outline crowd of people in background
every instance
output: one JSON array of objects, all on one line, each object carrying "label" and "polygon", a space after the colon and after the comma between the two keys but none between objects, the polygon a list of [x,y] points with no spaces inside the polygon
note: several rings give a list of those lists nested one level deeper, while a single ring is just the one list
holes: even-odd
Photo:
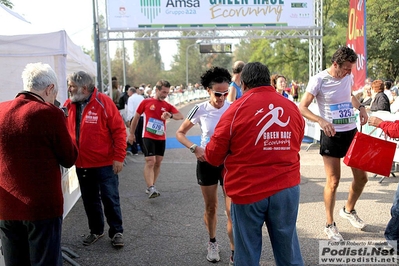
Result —
[{"label": "crowd of people in background", "polygon": [[[112,86],[112,97],[119,110],[124,109],[128,98],[128,88],[135,89],[136,93],[144,98],[155,97],[155,87],[150,84],[141,83],[139,86],[132,86],[128,83],[124,87],[118,83],[117,77],[113,77]],[[286,77],[280,74],[275,74],[271,76],[271,85],[286,98],[290,99],[291,101],[298,102],[300,94],[304,91],[306,84],[302,82],[298,82],[293,80],[289,84]],[[237,61],[233,64],[232,79],[229,88],[229,93],[225,100],[231,103],[242,96],[242,93],[240,87],[240,74],[245,63],[241,61]],[[201,90],[207,90],[200,82],[194,84],[190,83],[186,85],[182,84],[178,85],[171,85],[168,96],[178,95]],[[118,86],[116,92],[114,85]]]},{"label": "crowd of people in background", "polygon": [[399,81],[394,82],[391,80],[387,80],[379,79],[373,80],[372,78],[368,78],[365,80],[365,84],[362,88],[355,92],[355,94],[359,101],[365,106],[367,111],[375,112],[376,111],[385,111],[395,113],[399,111],[399,101],[398,97]]},{"label": "crowd of people in background", "polygon": [[[354,92],[357,99],[365,106],[367,111],[387,111],[395,113],[399,110],[399,79],[395,82],[391,80],[376,79],[366,78],[364,87]],[[127,104],[128,94],[128,88],[134,89],[137,95],[141,95],[145,98],[154,97],[155,93],[155,88],[148,84],[143,83],[138,86],[131,86],[128,84],[124,87],[119,84],[117,78],[113,77],[112,83],[113,99],[119,110],[124,109]],[[273,74],[271,77],[271,84],[276,90],[280,94],[291,101],[298,102],[305,89],[306,84],[302,82],[298,82],[294,80],[289,81],[283,74]],[[240,87],[240,69],[242,70],[244,62],[237,61],[233,64],[232,81],[229,87],[229,94],[225,99],[230,103],[241,97],[242,93],[236,89]],[[176,86],[171,85],[168,96],[183,94],[187,92],[193,92],[199,90],[206,90],[202,84],[197,82],[193,86],[190,82],[188,85],[181,84]]]}]

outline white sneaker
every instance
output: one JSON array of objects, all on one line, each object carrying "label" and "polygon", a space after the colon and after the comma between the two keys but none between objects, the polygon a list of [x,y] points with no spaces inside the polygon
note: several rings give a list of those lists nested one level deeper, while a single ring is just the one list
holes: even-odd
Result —
[{"label": "white sneaker", "polygon": [[324,231],[325,233],[331,241],[337,242],[344,241],[344,240],[341,234],[340,234],[336,225],[335,222],[334,223],[330,225],[327,227],[325,227]]},{"label": "white sneaker", "polygon": [[155,198],[159,196],[160,196],[159,190],[158,192],[155,187],[156,186],[151,186],[149,189],[149,199]]},{"label": "white sneaker", "polygon": [[349,213],[346,212],[344,208],[342,208],[339,213],[341,217],[342,217],[349,220],[353,227],[361,229],[364,228],[366,224],[364,222],[362,219],[360,219],[355,210],[353,210]]},{"label": "white sneaker", "polygon": [[210,262],[216,262],[220,261],[219,251],[219,247],[216,241],[215,243],[209,242],[208,245],[207,252],[208,250],[207,259]]}]

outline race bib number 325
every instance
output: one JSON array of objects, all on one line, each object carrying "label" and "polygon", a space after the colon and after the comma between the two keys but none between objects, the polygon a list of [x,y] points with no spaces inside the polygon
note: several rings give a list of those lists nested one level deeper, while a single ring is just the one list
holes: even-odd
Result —
[{"label": "race bib number 325", "polygon": [[356,122],[356,118],[354,112],[352,104],[350,102],[346,102],[344,103],[337,104],[333,105],[330,105],[330,108],[332,116],[332,123],[335,124],[347,124],[354,123]]}]

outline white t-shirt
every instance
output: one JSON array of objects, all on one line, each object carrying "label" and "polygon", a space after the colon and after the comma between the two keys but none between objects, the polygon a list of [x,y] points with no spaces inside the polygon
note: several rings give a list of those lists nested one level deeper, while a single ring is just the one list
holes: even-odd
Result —
[{"label": "white t-shirt", "polygon": [[220,109],[215,108],[207,101],[195,105],[188,114],[187,118],[191,123],[195,124],[199,123],[201,130],[201,147],[204,148],[209,141],[214,132],[214,130],[222,115],[228,108],[230,105],[226,100],[224,104]]},{"label": "white t-shirt", "polygon": [[399,111],[399,98],[398,96],[390,106],[391,113],[395,113]]},{"label": "white t-shirt", "polygon": [[139,105],[144,99],[144,97],[143,96],[136,93],[135,93],[128,98],[127,109],[128,110],[127,119],[129,121],[135,116],[136,112],[137,109]]},{"label": "white t-shirt", "polygon": [[386,89],[384,89],[384,92],[387,96],[390,102],[394,101],[393,100],[393,96],[390,90]]},{"label": "white t-shirt", "polygon": [[356,116],[351,101],[351,90],[353,83],[353,75],[348,75],[341,79],[334,78],[325,70],[312,77],[309,81],[306,91],[315,96],[321,117],[333,124],[336,131],[341,132],[348,131],[356,128]]}]

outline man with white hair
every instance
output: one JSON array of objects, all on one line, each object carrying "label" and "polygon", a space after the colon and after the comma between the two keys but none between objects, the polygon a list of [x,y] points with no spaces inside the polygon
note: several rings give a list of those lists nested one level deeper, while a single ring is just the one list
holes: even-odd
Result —
[{"label": "man with white hair", "polygon": [[26,66],[22,74],[24,89],[13,100],[0,103],[0,234],[5,261],[5,265],[45,265],[62,266],[61,240],[63,208],[63,200],[60,165],[67,168],[73,166],[78,155],[77,149],[68,133],[65,115],[54,103],[58,90],[56,73],[48,64],[34,63]]}]

